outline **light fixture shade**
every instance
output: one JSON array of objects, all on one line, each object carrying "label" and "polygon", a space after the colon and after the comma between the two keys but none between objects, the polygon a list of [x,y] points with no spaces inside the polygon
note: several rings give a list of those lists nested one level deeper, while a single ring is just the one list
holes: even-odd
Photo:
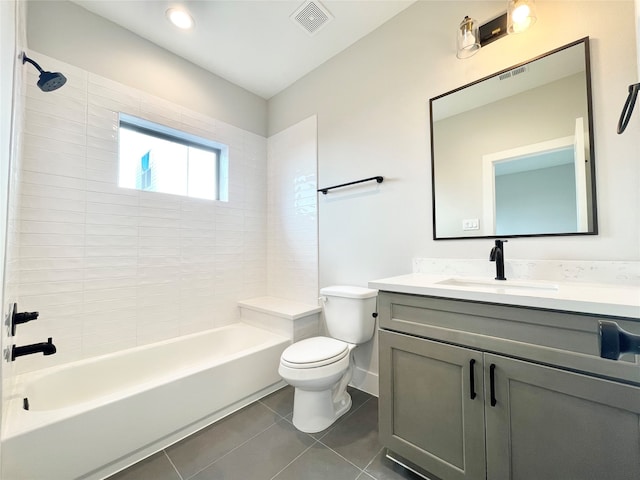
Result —
[{"label": "light fixture shade", "polygon": [[468,58],[475,54],[480,48],[480,42],[477,21],[467,16],[466,15],[458,27],[457,36],[457,58],[461,59]]},{"label": "light fixture shade", "polygon": [[534,0],[509,0],[507,11],[508,22],[507,30],[509,34],[516,33],[520,33],[524,31],[534,24],[537,19]]}]

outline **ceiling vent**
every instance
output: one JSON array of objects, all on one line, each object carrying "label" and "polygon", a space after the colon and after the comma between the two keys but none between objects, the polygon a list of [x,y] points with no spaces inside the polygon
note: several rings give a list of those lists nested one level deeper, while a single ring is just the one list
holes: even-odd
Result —
[{"label": "ceiling vent", "polygon": [[522,66],[517,68],[510,71],[504,73],[499,76],[499,80],[504,80],[524,73],[528,71],[528,67],[526,66]]},{"label": "ceiling vent", "polygon": [[317,1],[309,0],[303,4],[290,16],[291,20],[298,25],[311,36],[315,35],[317,33],[325,26],[326,26],[333,17],[325,7]]}]

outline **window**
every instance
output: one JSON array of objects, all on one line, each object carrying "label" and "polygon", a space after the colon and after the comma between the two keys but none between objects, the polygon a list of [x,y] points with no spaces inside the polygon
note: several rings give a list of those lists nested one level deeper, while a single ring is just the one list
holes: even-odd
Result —
[{"label": "window", "polygon": [[227,164],[228,147],[219,143],[124,114],[120,114],[119,131],[119,187],[130,188],[214,200],[226,200],[226,186],[221,184],[221,178],[225,178],[221,171],[225,169]]}]

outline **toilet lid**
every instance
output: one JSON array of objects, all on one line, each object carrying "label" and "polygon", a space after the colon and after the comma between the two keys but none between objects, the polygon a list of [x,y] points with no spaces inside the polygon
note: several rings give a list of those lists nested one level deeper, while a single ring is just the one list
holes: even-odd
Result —
[{"label": "toilet lid", "polygon": [[321,366],[333,363],[345,357],[349,353],[348,344],[339,340],[327,337],[313,337],[295,343],[285,349],[282,355],[281,360],[283,364],[292,368],[309,368]]}]

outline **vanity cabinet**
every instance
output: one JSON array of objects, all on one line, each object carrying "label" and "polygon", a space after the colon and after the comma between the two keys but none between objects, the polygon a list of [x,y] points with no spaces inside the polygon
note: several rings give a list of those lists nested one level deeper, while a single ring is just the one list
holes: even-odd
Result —
[{"label": "vanity cabinet", "polygon": [[[485,478],[485,433],[482,377],[481,373],[483,354],[477,351],[392,332],[379,331],[379,434],[383,444],[394,452],[429,472],[447,480],[474,479]],[[471,398],[470,373],[475,377],[475,398]],[[472,370],[472,360],[477,368]]]},{"label": "vanity cabinet", "polygon": [[[433,479],[452,480],[464,479],[513,480],[585,480],[589,479],[628,480],[640,478],[640,385],[620,380],[610,367],[618,363],[597,357],[597,319],[590,315],[575,315],[564,312],[543,312],[504,306],[380,292],[379,299],[380,336],[380,435],[382,442],[389,450]],[[566,351],[543,344],[558,341],[543,334],[564,336],[559,332],[569,327],[595,334],[594,342],[568,342]],[[633,358],[627,358],[617,376],[630,376],[627,367],[640,369]],[[586,365],[599,365],[609,378],[581,369]],[[638,321],[616,318],[621,322],[638,330]],[[549,359],[555,359],[559,365],[550,364]],[[504,323],[496,329],[496,321]]]}]

